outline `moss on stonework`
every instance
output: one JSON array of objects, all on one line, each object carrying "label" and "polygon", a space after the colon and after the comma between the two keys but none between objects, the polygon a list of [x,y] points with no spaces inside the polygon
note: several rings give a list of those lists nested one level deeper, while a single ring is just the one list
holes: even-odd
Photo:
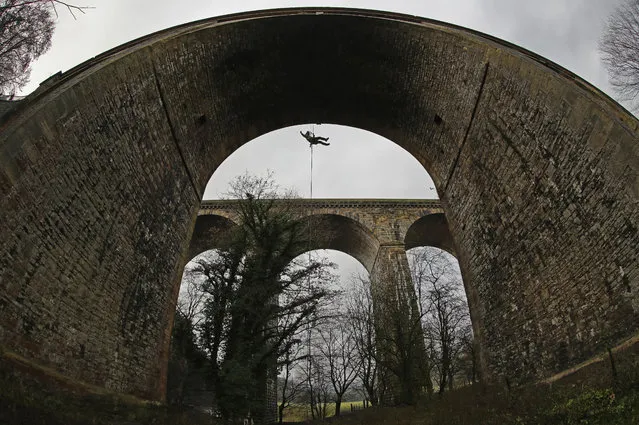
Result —
[{"label": "moss on stonework", "polygon": [[20,356],[5,351],[0,353],[0,424],[25,425],[120,425],[147,424],[152,425],[211,424],[211,416],[188,411],[172,409],[158,403],[144,400],[128,395],[117,394],[66,378],[54,371],[29,362]]}]

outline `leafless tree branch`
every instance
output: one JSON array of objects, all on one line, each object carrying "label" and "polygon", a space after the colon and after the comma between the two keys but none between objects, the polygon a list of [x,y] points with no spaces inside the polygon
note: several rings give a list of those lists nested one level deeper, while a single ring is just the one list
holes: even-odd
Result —
[{"label": "leafless tree branch", "polygon": [[626,2],[619,6],[613,14],[608,18],[604,32],[599,45],[603,63],[608,70],[610,83],[620,100],[630,102],[631,107],[635,112],[639,111],[639,104],[637,100],[639,93],[639,0],[626,0]]}]

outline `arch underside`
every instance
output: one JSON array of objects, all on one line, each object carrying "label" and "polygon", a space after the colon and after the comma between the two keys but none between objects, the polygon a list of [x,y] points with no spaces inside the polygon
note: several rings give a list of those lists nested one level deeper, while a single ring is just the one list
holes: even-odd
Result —
[{"label": "arch underside", "polygon": [[409,228],[404,239],[405,249],[409,250],[413,248],[425,246],[432,246],[444,250],[453,255],[455,255],[454,243],[444,213],[427,214],[415,221]]},{"label": "arch underside", "polygon": [[204,252],[213,249],[225,249],[228,245],[231,230],[236,224],[228,218],[220,215],[212,215],[201,215],[197,217],[191,239],[189,245],[188,253],[186,257],[187,262]]},{"label": "arch underside", "polygon": [[[324,249],[336,250],[348,254],[357,260],[370,272],[379,248],[379,242],[369,229],[366,229],[363,225],[348,217],[336,214],[314,214],[300,219],[303,228],[308,230],[308,236],[304,244],[307,248],[301,251],[297,255],[310,251]],[[211,214],[198,216],[189,248],[188,260],[203,252],[213,249],[225,249],[229,232],[235,225],[231,220],[222,216]]]},{"label": "arch underside", "polygon": [[370,273],[379,248],[379,242],[369,229],[366,229],[363,225],[348,217],[335,214],[319,214],[306,217],[302,220],[309,229],[309,238],[310,242],[307,249],[303,252],[321,249],[330,249],[339,251],[348,254],[358,260]]},{"label": "arch underside", "polygon": [[565,369],[639,331],[639,155],[636,120],[608,98],[572,74],[525,51],[483,35],[439,22],[380,12],[333,9],[294,9],[248,14],[188,24],[131,43],[79,66],[27,99],[1,121],[0,146],[0,288],[6,301],[0,314],[0,343],[11,351],[72,378],[119,391],[155,399],[163,399],[172,309],[204,187],[216,167],[238,147],[263,133],[293,124],[319,122],[353,126],[380,134],[404,148],[423,164],[437,185],[467,288],[474,330],[481,347],[481,364],[486,376],[525,382]]}]

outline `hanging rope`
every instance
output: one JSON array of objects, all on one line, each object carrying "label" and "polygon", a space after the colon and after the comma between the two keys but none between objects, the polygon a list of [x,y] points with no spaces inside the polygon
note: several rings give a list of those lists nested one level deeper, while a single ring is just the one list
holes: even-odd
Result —
[{"label": "hanging rope", "polygon": [[[313,207],[312,203],[313,197],[313,145],[310,145],[310,195],[308,225],[308,240],[307,245],[309,266],[311,262],[311,253],[312,229],[312,221]],[[310,274],[309,276],[309,289],[310,287]]]},{"label": "hanging rope", "polygon": [[[307,247],[309,268],[312,261],[311,250],[312,246],[311,244],[313,236],[313,228],[312,224],[313,218],[313,155],[314,151],[313,146],[318,143],[327,146],[329,145],[328,138],[320,137],[316,137],[314,131],[314,124],[313,124],[310,132],[303,133],[300,131],[301,135],[308,140],[310,149],[310,188],[308,220],[308,240]],[[311,383],[311,369],[312,365],[311,358],[312,353],[311,349],[312,329],[311,321],[309,321],[307,326],[308,348],[307,364],[309,377],[309,386]],[[309,294],[312,289],[311,275],[308,273],[308,284]],[[315,397],[312,394],[311,397]]]},{"label": "hanging rope", "polygon": [[[314,144],[309,144],[310,148],[310,198],[312,201],[313,197],[313,148]],[[313,136],[315,135],[314,130],[314,123],[312,126],[312,132]]]},{"label": "hanging rope", "polygon": [[[312,203],[313,195],[313,145],[309,143],[310,149],[310,204],[308,222],[308,240],[307,244],[308,254],[308,263],[310,268],[311,262],[311,253],[312,227],[312,219],[313,207]],[[312,352],[311,348],[312,344],[312,326],[310,322],[307,325],[307,362],[309,385],[311,389],[311,397],[315,397],[312,393],[311,379],[312,373]],[[308,276],[308,283],[309,295],[312,288],[310,273]],[[314,125],[312,131],[314,135]]]},{"label": "hanging rope", "polygon": [[311,145],[310,148],[310,198],[312,201],[313,197],[313,145]]}]

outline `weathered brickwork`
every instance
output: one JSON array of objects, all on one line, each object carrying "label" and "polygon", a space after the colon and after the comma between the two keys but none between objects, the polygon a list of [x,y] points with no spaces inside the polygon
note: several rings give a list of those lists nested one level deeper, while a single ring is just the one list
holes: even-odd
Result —
[{"label": "weathered brickwork", "polygon": [[[430,172],[440,195],[469,297],[474,328],[482,347],[482,362],[488,378],[524,381],[547,376],[573,365],[639,332],[639,145],[636,119],[590,85],[557,66],[507,43],[461,28],[413,17],[369,11],[332,9],[299,9],[258,12],[203,21],[156,33],[106,53],[63,74],[0,119],[0,346],[75,379],[148,398],[162,399],[171,315],[204,187],[214,170],[229,154],[256,136],[294,123],[325,122],[354,126],[385,136],[412,154]],[[384,227],[392,240],[395,225],[391,217]]]},{"label": "weathered brickwork", "polygon": [[[380,247],[385,244],[404,245],[405,239],[409,236],[411,247],[420,246],[444,247],[449,250],[450,236],[445,219],[439,220],[444,215],[439,200],[362,199],[320,199],[308,200],[294,200],[293,210],[298,211],[301,220],[312,220],[312,228],[320,231],[324,234],[310,245],[310,249],[335,249],[349,254],[358,260],[371,272]],[[236,222],[236,201],[217,200],[203,202],[197,217],[189,251],[190,259],[205,250],[222,247],[218,244],[223,240],[223,232]]]},{"label": "weathered brickwork", "polygon": [[[324,199],[304,200],[286,200],[288,207],[298,212],[300,220],[312,220],[313,231],[323,233],[308,245],[309,249],[335,249],[351,255],[360,261],[370,274],[376,323],[376,332],[385,367],[394,372],[380,375],[384,388],[384,404],[401,404],[414,401],[426,384],[426,356],[416,298],[406,255],[406,247],[427,246],[445,247],[452,251],[450,236],[439,200],[349,199]],[[204,201],[198,214],[188,254],[194,256],[207,250],[224,247],[225,233],[237,219],[238,201]],[[398,358],[408,359],[404,364],[397,363]],[[268,412],[275,411],[272,407]]]}]

